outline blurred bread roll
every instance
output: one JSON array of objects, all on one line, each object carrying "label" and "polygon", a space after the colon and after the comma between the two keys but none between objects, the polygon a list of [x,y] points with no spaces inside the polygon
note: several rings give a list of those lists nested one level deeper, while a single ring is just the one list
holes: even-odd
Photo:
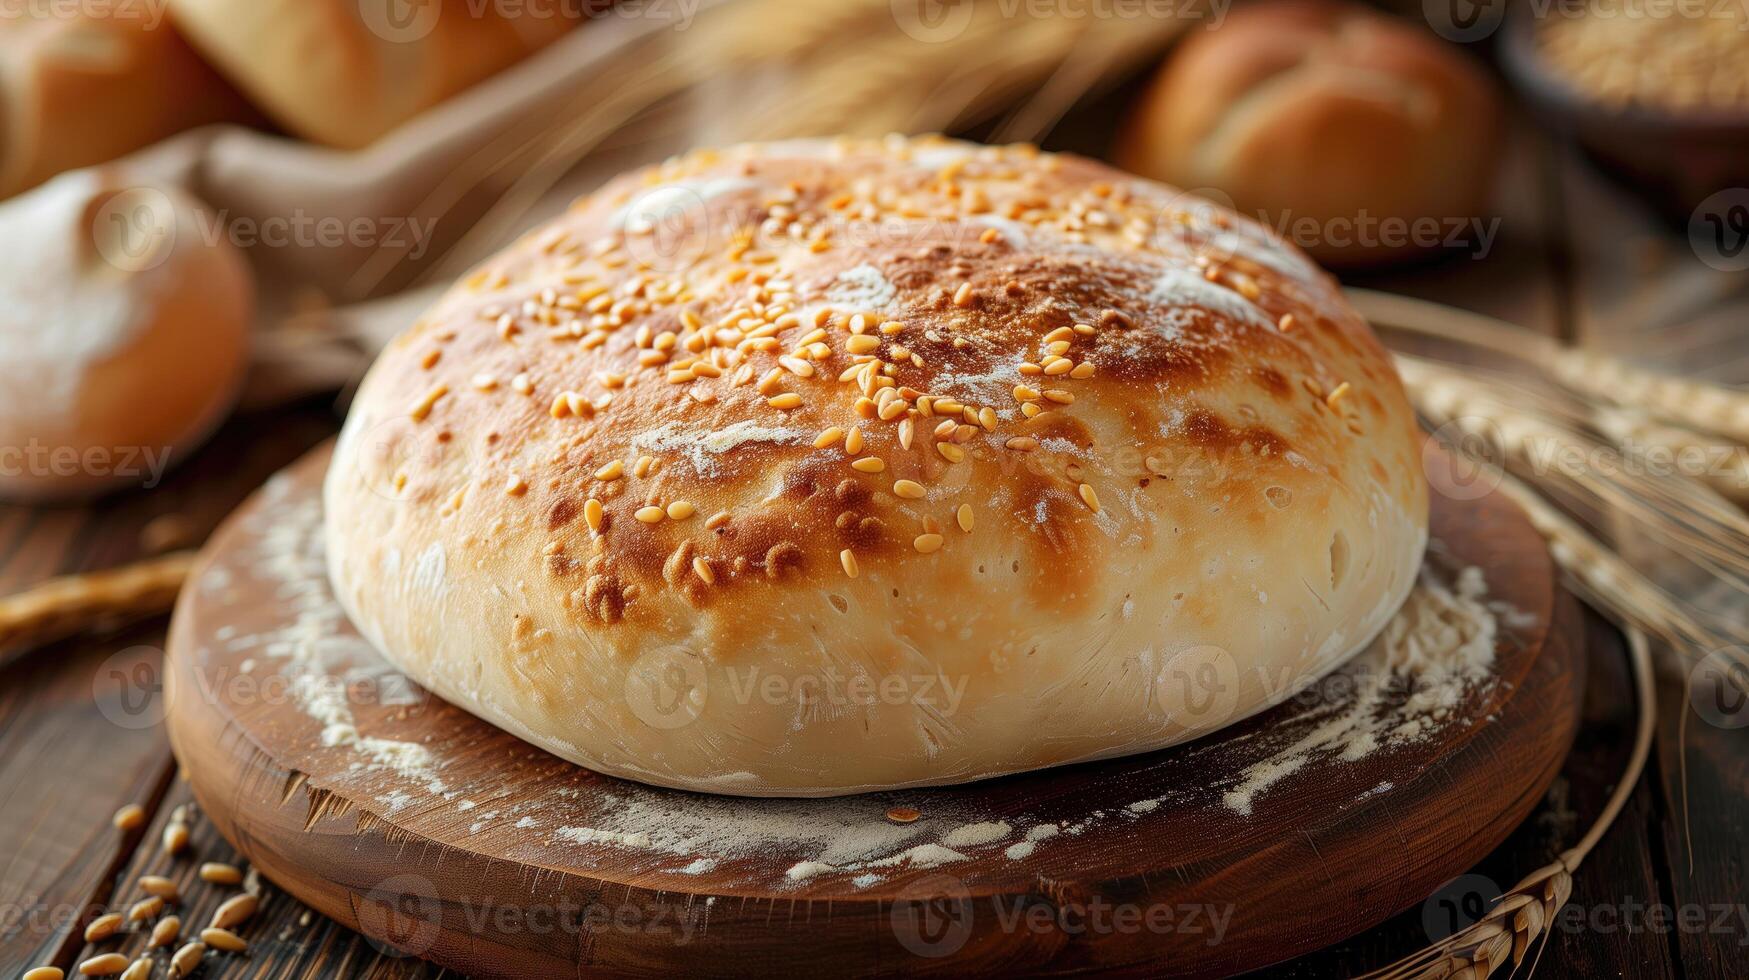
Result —
[{"label": "blurred bread roll", "polygon": [[230,79],[281,125],[298,136],[344,149],[366,146],[414,116],[557,39],[577,24],[586,5],[575,0],[520,0],[513,4],[482,3],[478,0],[171,0],[171,11],[179,27]]},{"label": "blurred bread roll", "polygon": [[65,175],[0,206],[0,241],[8,242],[10,259],[0,274],[0,497],[38,501],[78,498],[129,485],[153,485],[222,420],[239,389],[247,366],[253,287],[244,259],[229,242],[202,227],[195,202],[176,191],[129,184],[113,172],[86,169]]},{"label": "blurred bread roll", "polygon": [[210,122],[248,117],[248,110],[237,93],[205,65],[163,18],[160,3],[66,4],[0,0],[0,148],[0,197],[15,195],[63,171],[110,161],[180,131]]},{"label": "blurred bread roll", "polygon": [[1215,189],[1229,196],[1236,209],[1270,224],[1325,263],[1349,266],[1383,262],[1439,244],[1410,234],[1412,222],[1426,229],[1483,215],[1496,159],[1500,107],[1493,84],[1479,64],[1420,28],[1363,7],[1324,0],[1286,0],[1239,7],[1218,30],[1193,33],[1169,59],[1142,97],[1119,140],[1118,162],[1131,171],[1193,189]]}]

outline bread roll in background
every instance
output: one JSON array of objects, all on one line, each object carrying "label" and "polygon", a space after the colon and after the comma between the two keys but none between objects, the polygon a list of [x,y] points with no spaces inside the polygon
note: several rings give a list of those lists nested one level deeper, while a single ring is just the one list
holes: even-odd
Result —
[{"label": "bread roll in background", "polygon": [[172,18],[206,56],[267,113],[294,135],[340,148],[363,148],[424,110],[527,56],[574,28],[589,5],[572,0],[523,0],[510,4],[462,0],[170,0]]},{"label": "bread roll in background", "polygon": [[1326,273],[1254,223],[1224,212],[1185,224],[1190,202],[1173,189],[1079,158],[947,140],[805,141],[701,151],[616,180],[471,274],[381,354],[354,401],[325,484],[327,554],[337,595],[360,632],[425,687],[560,756],[606,773],[673,787],[744,795],[813,796],[968,780],[1162,747],[1212,731],[1276,703],[1363,647],[1389,620],[1415,581],[1426,538],[1427,495],[1415,419],[1387,354]]},{"label": "bread roll in background", "polygon": [[153,484],[221,421],[236,396],[247,367],[253,288],[245,260],[223,236],[214,240],[197,216],[197,203],[176,191],[134,184],[104,169],[69,173],[0,206],[0,240],[7,244],[8,261],[0,274],[0,497],[37,501],[69,500],[124,486]]},{"label": "bread roll in background", "polygon": [[115,159],[188,128],[216,121],[253,118],[238,94],[211,70],[163,18],[161,2],[68,4],[12,2],[0,24],[0,180],[0,198],[14,195],[62,172]]},{"label": "bread roll in background", "polygon": [[1497,156],[1500,104],[1494,85],[1482,66],[1423,28],[1358,5],[1320,0],[1278,0],[1237,7],[1217,30],[1189,32],[1141,97],[1118,140],[1117,161],[1129,170],[1191,189],[1213,188],[1227,195],[1238,210],[1281,230],[1322,262],[1359,267],[1402,258],[1428,246],[1379,239],[1415,220],[1454,221],[1485,215]]}]

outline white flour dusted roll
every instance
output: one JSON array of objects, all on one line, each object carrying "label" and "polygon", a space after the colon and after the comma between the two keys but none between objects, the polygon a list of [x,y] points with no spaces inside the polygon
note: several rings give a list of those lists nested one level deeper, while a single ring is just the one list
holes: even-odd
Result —
[{"label": "white flour dusted roll", "polygon": [[472,274],[383,354],[356,399],[325,487],[330,574],[353,622],[395,663],[442,696],[561,756],[603,772],[673,787],[748,795],[807,796],[947,783],[1159,748],[1203,734],[1274,704],[1367,644],[1413,586],[1425,543],[1427,499],[1414,418],[1386,354],[1328,277],[1257,226],[1088,160],[934,139],[872,143],[789,143],[700,151],[614,182]]},{"label": "white flour dusted roll", "polygon": [[153,486],[223,420],[247,373],[254,295],[251,274],[239,251],[197,213],[198,204],[179,192],[133,183],[118,173],[90,169],[66,174],[0,206],[0,236],[12,257],[0,279],[0,498],[47,500],[75,498],[125,486]]}]

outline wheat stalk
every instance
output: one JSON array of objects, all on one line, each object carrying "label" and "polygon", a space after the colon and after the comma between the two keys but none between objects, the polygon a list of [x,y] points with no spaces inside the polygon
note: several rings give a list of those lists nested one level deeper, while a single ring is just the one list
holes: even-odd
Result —
[{"label": "wheat stalk", "polygon": [[1488,444],[1492,458],[1533,479],[1543,494],[1564,498],[1593,512],[1614,517],[1632,530],[1638,542],[1658,545],[1671,558],[1658,566],[1663,578],[1693,585],[1682,569],[1692,567],[1720,595],[1685,587],[1698,601],[1686,601],[1594,539],[1521,482],[1511,480],[1505,486],[1557,548],[1583,548],[1589,568],[1615,577],[1600,594],[1617,594],[1616,604],[1632,603],[1644,614],[1629,620],[1670,641],[1679,652],[1704,651],[1749,640],[1733,611],[1749,596],[1749,518],[1703,484],[1680,475],[1638,473],[1614,447],[1591,438],[1543,400],[1422,359],[1399,355],[1398,362],[1417,410],[1431,422]]},{"label": "wheat stalk", "polygon": [[162,614],[170,609],[195,560],[192,552],[179,552],[118,568],[52,579],[23,592],[0,598],[0,650],[13,650],[50,643],[100,624],[111,625]]},{"label": "wheat stalk", "polygon": [[1401,296],[1361,289],[1348,289],[1345,294],[1374,325],[1477,348],[1535,368],[1573,392],[1616,407],[1652,416],[1678,426],[1724,436],[1739,445],[1749,445],[1749,393],[1735,388],[1648,371],[1599,353],[1575,349],[1492,318]]},{"label": "wheat stalk", "polygon": [[1573,875],[1619,815],[1641,777],[1651,748],[1656,718],[1652,661],[1646,635],[1631,625],[1625,630],[1638,716],[1632,752],[1607,803],[1581,840],[1550,863],[1517,882],[1478,922],[1387,967],[1362,975],[1363,980],[1435,980],[1439,978],[1487,978],[1510,962],[1515,970],[1525,962],[1534,946],[1539,950],[1546,942],[1551,924],[1572,894]]}]

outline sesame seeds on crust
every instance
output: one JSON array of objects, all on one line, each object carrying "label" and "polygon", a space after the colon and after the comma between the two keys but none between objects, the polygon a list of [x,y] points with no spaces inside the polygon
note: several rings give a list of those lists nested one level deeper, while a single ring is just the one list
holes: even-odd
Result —
[{"label": "sesame seeds on crust", "polygon": [[[1089,162],[1040,154],[1030,147],[966,148],[951,166],[935,166],[932,141],[821,144],[814,155],[747,148],[696,152],[614,182],[470,277],[383,357],[418,369],[380,368],[402,405],[397,493],[411,505],[456,499],[456,514],[492,507],[486,526],[533,528],[583,558],[561,566],[578,616],[605,625],[633,615],[653,590],[673,590],[697,607],[740,587],[768,587],[799,571],[819,582],[830,572],[862,581],[1001,545],[1059,569],[1089,560],[1147,515],[1149,497],[1186,487],[1121,456],[1156,442],[1204,454],[1248,450],[1249,468],[1291,470],[1286,458],[1339,459],[1356,440],[1394,423],[1400,395],[1360,397],[1390,375],[1376,344],[1320,274],[1294,275],[1299,259],[1237,217],[1210,233],[1205,210],[1192,222],[1165,191]],[[638,219],[651,198],[679,202],[678,225]],[[1260,362],[1289,383],[1273,386],[1254,375]],[[461,483],[489,485],[495,493],[459,496]]]}]

